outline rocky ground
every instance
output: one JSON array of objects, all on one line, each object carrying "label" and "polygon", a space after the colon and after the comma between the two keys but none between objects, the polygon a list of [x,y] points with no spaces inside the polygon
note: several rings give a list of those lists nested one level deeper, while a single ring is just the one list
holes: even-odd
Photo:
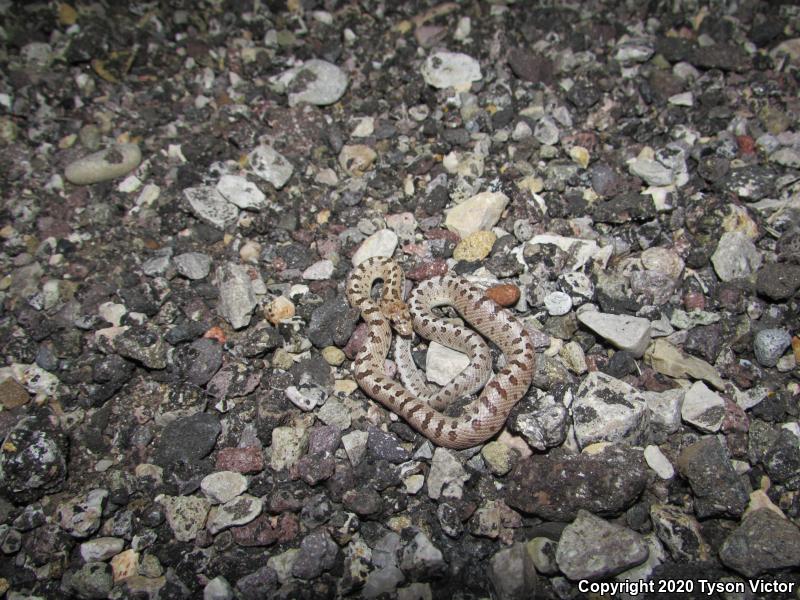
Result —
[{"label": "rocky ground", "polygon": [[[800,562],[800,340],[797,336],[800,277],[800,8],[792,3],[757,1],[592,2],[546,8],[523,2],[376,2],[236,0],[81,3],[0,1],[0,173],[2,185],[0,436],[0,597],[41,598],[575,598],[592,596],[586,582],[653,581],[654,591],[614,590],[614,597],[797,598]],[[349,370],[365,329],[342,293],[351,266],[373,255],[394,256],[413,283],[450,270],[465,275],[524,320],[538,349],[534,383],[496,439],[468,451],[438,449],[360,391]],[[420,343],[415,358],[446,382],[463,358]],[[725,594],[721,587],[749,582],[783,585]]]}]

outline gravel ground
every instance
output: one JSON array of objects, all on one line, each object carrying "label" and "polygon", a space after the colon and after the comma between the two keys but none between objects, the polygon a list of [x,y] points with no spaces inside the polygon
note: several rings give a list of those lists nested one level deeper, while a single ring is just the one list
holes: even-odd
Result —
[{"label": "gravel ground", "polygon": [[[597,1],[542,7],[525,2],[376,2],[236,0],[66,3],[0,1],[0,276],[0,597],[51,598],[535,598],[798,598],[800,563],[800,100],[800,6],[768,1]],[[360,391],[350,371],[365,328],[344,297],[344,282],[353,265],[371,256],[394,256],[412,284],[449,271],[465,275],[524,321],[538,350],[534,382],[496,439],[462,452],[438,448]],[[444,383],[461,367],[463,357],[419,343],[414,358]]]}]

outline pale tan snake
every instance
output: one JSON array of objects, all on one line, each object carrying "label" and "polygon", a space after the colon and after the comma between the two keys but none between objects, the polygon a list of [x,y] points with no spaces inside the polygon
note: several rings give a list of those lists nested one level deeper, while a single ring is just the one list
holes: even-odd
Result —
[{"label": "pale tan snake", "polygon": [[[484,295],[464,278],[448,275],[423,281],[411,294],[408,306],[402,300],[403,272],[392,259],[377,257],[363,262],[351,271],[346,291],[350,305],[359,309],[368,327],[366,341],[354,359],[353,369],[356,380],[367,394],[407,421],[411,426],[438,445],[458,449],[471,447],[486,441],[502,428],[511,410],[528,389],[533,377],[535,354],[532,342],[521,322]],[[469,354],[473,363],[449,385],[438,392],[431,391],[414,371],[404,374],[405,386],[385,375],[385,361],[389,353],[393,327],[400,336],[412,336],[412,321],[414,330],[427,339],[433,339]],[[487,345],[476,334],[453,328],[434,315],[430,309],[443,304],[452,305],[469,324],[497,345],[505,356],[506,364],[483,388],[479,396],[463,408],[462,416],[454,417],[443,414],[442,409],[456,393],[473,392],[481,387],[491,368]],[[408,341],[399,347],[399,363],[411,363]],[[372,286],[378,280],[384,281],[380,302],[372,299]]]}]

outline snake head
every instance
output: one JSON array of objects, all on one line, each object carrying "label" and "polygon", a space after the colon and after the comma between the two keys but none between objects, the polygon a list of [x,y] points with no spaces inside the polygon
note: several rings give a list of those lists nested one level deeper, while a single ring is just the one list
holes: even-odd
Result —
[{"label": "snake head", "polygon": [[413,334],[412,320],[408,306],[403,301],[392,301],[383,303],[381,308],[383,313],[390,321],[392,326],[399,335],[405,336],[409,336]]}]

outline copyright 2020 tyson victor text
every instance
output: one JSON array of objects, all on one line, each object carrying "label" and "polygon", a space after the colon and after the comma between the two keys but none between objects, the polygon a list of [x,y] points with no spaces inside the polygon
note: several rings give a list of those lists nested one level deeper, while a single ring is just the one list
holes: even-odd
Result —
[{"label": "copyright 2020 tyson victor text", "polygon": [[637,596],[644,593],[692,593],[699,592],[710,596],[716,593],[744,593],[748,590],[753,593],[793,593],[797,586],[797,582],[787,582],[774,580],[756,579],[744,581],[715,581],[704,579],[665,579],[657,581],[629,580],[613,582],[590,582],[584,579],[578,582],[579,592],[587,592],[612,595],[621,593]]}]

